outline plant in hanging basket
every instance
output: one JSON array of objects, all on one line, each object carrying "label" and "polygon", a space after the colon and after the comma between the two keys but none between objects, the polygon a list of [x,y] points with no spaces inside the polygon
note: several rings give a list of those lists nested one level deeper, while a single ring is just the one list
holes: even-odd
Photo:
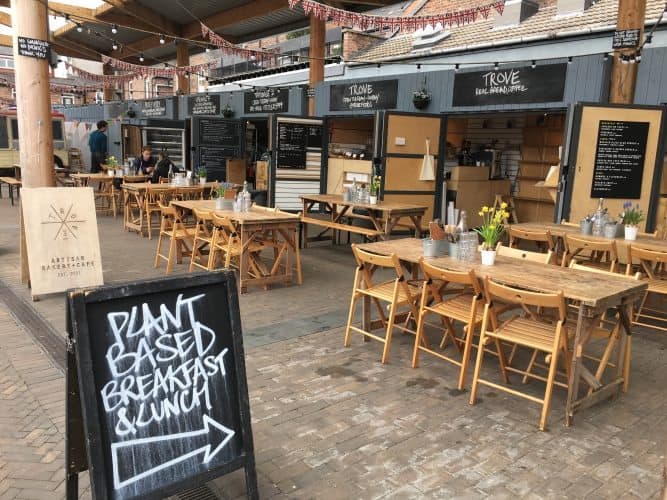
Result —
[{"label": "plant in hanging basket", "polygon": [[226,105],[222,112],[223,117],[228,118],[230,118],[234,116],[234,110],[228,105]]},{"label": "plant in hanging basket", "polygon": [[412,98],[414,106],[418,109],[422,109],[426,108],[429,104],[431,99],[431,94],[427,89],[423,88],[415,91],[414,90]]}]

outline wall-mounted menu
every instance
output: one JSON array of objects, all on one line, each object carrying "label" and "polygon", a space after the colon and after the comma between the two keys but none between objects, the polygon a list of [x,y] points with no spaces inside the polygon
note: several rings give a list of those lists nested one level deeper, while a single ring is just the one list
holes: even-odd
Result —
[{"label": "wall-mounted menu", "polygon": [[244,93],[244,109],[245,113],[266,113],[287,112],[289,109],[289,89],[282,89],[266,88]]},{"label": "wall-mounted menu", "polygon": [[599,126],[591,192],[591,198],[613,198],[636,199],[640,198],[649,126],[649,122],[617,121],[600,120]]},{"label": "wall-mounted menu", "polygon": [[221,147],[204,145],[197,148],[197,163],[200,167],[204,166],[206,169],[208,181],[215,181],[226,182],[226,153],[225,148]]},{"label": "wall-mounted menu", "polygon": [[385,81],[357,82],[359,83],[331,85],[330,90],[330,110],[335,111],[353,111],[374,110],[391,109],[396,108],[397,102],[398,80],[387,80]]},{"label": "wall-mounted menu", "polygon": [[188,114],[192,116],[197,115],[220,115],[220,95],[212,95],[206,94],[202,95],[193,96],[188,99]]},{"label": "wall-mounted menu", "polygon": [[193,147],[210,146],[217,148],[223,158],[241,158],[243,150],[243,122],[239,120],[232,120],[210,117],[205,118],[201,117],[192,117],[193,143]]},{"label": "wall-mounted menu", "polygon": [[320,125],[308,126],[307,147],[310,148],[322,148],[322,131],[323,127]]},{"label": "wall-mounted menu", "polygon": [[285,122],[278,122],[278,143],[277,164],[278,168],[287,168],[306,169],[306,150],[308,139],[309,125],[303,123]]}]

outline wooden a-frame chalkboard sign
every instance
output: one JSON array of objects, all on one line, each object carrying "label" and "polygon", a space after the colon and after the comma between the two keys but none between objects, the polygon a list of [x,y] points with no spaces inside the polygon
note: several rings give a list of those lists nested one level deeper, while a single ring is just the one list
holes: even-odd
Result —
[{"label": "wooden a-frame chalkboard sign", "polygon": [[165,278],[86,290],[69,291],[67,295],[68,359],[66,468],[67,466],[67,499],[78,499],[78,473],[89,469],[92,497],[98,500],[158,499],[195,487],[231,471],[244,468],[248,498],[256,500],[258,496],[247,384],[236,281],[233,271]]}]

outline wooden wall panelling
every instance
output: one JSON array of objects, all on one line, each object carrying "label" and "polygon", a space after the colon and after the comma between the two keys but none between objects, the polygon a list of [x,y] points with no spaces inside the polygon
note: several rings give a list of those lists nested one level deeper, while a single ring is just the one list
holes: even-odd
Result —
[{"label": "wooden wall panelling", "polygon": [[[399,115],[389,114],[387,118],[387,133],[386,154],[406,154],[425,155],[425,139],[430,138],[430,148],[431,154],[437,154],[439,149],[440,131],[441,117],[434,117],[411,115]],[[405,139],[405,145],[396,145],[396,137],[400,137]]]},{"label": "wooden wall panelling", "polygon": [[[435,181],[420,181],[419,179],[423,158],[409,158],[387,157],[386,161],[385,180],[384,189],[390,191],[424,191],[435,192]],[[435,165],[435,169],[439,168],[439,163],[436,157]]]},{"label": "wooden wall panelling", "polygon": [[372,162],[368,160],[351,160],[339,158],[328,158],[327,183],[327,194],[342,194],[343,178],[344,172],[372,173]]}]

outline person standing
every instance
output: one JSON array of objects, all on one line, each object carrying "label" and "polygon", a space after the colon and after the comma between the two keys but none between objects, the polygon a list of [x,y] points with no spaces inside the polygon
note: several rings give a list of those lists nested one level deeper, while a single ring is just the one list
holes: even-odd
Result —
[{"label": "person standing", "polygon": [[89,147],[91,154],[91,173],[97,173],[101,171],[101,165],[105,160],[108,148],[108,141],[106,133],[109,124],[103,120],[97,121],[97,130],[91,133],[89,139]]}]

